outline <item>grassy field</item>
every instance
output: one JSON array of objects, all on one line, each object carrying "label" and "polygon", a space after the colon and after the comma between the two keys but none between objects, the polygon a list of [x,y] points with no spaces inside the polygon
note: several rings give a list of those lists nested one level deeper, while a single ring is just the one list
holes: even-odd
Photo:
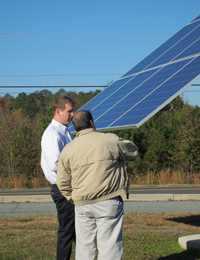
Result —
[{"label": "grassy field", "polygon": [[[129,213],[124,216],[123,238],[124,254],[123,260],[156,260],[177,260],[182,259],[195,260],[200,259],[200,250],[185,250],[178,245],[178,237],[188,235],[200,233],[200,214],[166,213]],[[57,228],[58,224],[56,216],[46,215],[37,215],[39,216],[27,217],[4,217],[0,218],[0,260],[28,260],[32,259],[43,260],[56,260],[56,246]],[[75,259],[74,255],[75,253],[74,246],[71,259]]]},{"label": "grassy field", "polygon": [[[168,170],[164,170],[156,174],[153,172],[149,172],[145,175],[144,176],[136,175],[134,176],[130,175],[129,180],[130,180],[130,184],[134,186],[140,185],[144,186],[161,185],[200,185],[200,174],[195,172],[189,174],[184,172],[176,171],[171,172],[169,168]],[[51,188],[51,186],[49,182],[45,179],[44,174],[39,174],[33,178],[34,177],[30,178],[30,176],[26,176],[25,174],[22,174],[18,175],[13,175],[9,177],[4,177],[0,176],[0,189],[30,189],[47,188]]]}]

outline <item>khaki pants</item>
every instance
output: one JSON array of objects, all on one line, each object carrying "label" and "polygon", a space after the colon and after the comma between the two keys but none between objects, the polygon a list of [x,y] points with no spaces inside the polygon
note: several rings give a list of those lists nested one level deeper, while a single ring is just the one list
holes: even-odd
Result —
[{"label": "khaki pants", "polygon": [[96,253],[96,246],[98,250],[98,260],[121,260],[123,255],[122,237],[123,215],[124,215],[123,208],[123,202],[120,196],[112,199],[92,204],[81,206],[75,206],[75,217],[76,239],[76,260],[94,260]]}]

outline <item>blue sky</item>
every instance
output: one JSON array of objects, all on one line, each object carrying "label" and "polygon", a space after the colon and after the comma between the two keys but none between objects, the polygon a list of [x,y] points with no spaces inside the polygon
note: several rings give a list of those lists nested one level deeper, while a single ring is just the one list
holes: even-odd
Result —
[{"label": "blue sky", "polygon": [[[21,92],[32,93],[36,90],[42,90],[42,88],[25,88],[6,89],[1,86],[61,86],[73,86],[70,91],[87,91],[96,89],[85,89],[75,88],[75,86],[103,86],[117,79],[129,70],[189,22],[199,15],[200,5],[200,0],[100,0],[70,0],[9,0],[0,2],[0,96],[8,93],[14,96]],[[190,86],[183,94],[184,99],[193,105],[200,105],[200,87]],[[58,92],[59,88],[49,88],[52,93]]]}]

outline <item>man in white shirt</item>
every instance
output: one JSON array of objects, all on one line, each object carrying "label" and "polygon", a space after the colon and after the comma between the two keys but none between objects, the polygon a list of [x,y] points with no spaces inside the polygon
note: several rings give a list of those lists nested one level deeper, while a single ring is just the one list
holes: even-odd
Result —
[{"label": "man in white shirt", "polygon": [[74,205],[69,202],[60,192],[56,184],[58,162],[59,160],[60,154],[63,149],[65,145],[72,141],[72,137],[69,131],[67,126],[71,121],[74,115],[73,111],[74,107],[74,101],[67,97],[60,96],[54,100],[53,105],[54,116],[51,122],[44,132],[42,137],[41,144],[42,151],[41,152],[41,166],[45,175],[46,179],[52,184],[51,193],[52,198],[56,205],[58,216],[59,227],[58,231],[57,248],[57,260],[69,260],[70,258],[72,246],[73,241],[75,241],[75,224]]}]

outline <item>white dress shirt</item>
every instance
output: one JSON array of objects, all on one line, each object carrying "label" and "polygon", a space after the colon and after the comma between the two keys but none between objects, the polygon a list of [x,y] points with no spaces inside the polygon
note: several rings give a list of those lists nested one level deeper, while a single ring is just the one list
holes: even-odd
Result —
[{"label": "white dress shirt", "polygon": [[52,119],[51,123],[49,125],[44,132],[42,136],[41,145],[41,166],[47,180],[52,184],[56,184],[57,170],[59,157],[61,152],[66,144],[72,141],[72,137],[68,129],[68,127]]}]

